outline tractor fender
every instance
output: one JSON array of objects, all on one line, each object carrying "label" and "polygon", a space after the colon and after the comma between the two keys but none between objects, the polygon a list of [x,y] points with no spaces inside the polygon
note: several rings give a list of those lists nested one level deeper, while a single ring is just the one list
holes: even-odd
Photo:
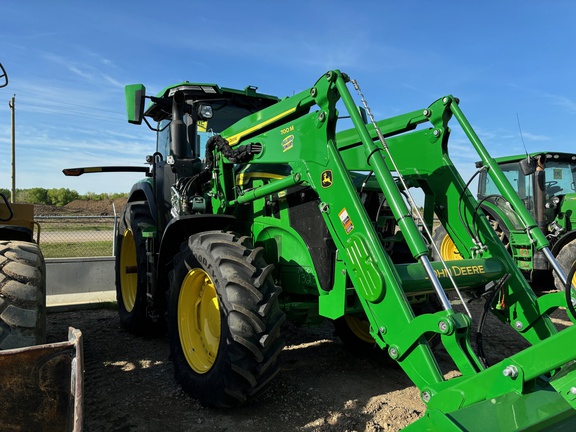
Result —
[{"label": "tractor fender", "polygon": [[492,218],[496,221],[503,231],[506,236],[509,236],[510,232],[510,225],[514,225],[511,220],[501,207],[490,202],[484,202],[481,204],[481,208],[486,215]]},{"label": "tractor fender", "polygon": [[181,244],[188,239],[191,235],[206,231],[215,230],[224,230],[236,220],[235,216],[230,215],[199,214],[195,215],[187,215],[174,218],[169,222],[161,237],[158,259],[157,274],[158,287],[169,287],[168,275],[172,267],[172,262],[174,257],[180,250]]},{"label": "tractor fender", "polygon": [[576,230],[573,230],[566,233],[552,246],[551,251],[554,256],[557,256],[558,254],[562,249],[562,248],[575,239],[576,239]]},{"label": "tractor fender", "polygon": [[155,201],[154,194],[151,183],[150,184],[150,179],[147,178],[134,184],[129,194],[128,202],[141,201],[145,201],[149,208],[150,214],[155,221],[157,220],[157,206]]}]

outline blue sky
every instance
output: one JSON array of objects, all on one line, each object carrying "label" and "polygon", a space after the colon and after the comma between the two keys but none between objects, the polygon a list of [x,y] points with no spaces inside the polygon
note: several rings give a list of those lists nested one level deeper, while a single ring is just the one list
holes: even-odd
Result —
[{"label": "blue sky", "polygon": [[[493,157],[524,152],[517,121],[519,117],[527,150],[576,151],[573,126],[576,122],[575,55],[576,25],[576,3],[571,1],[367,1],[361,2],[312,0],[304,1],[246,1],[130,2],[101,0],[97,2],[28,0],[3,2],[0,18],[0,60],[8,71],[10,86],[0,90],[0,187],[10,188],[10,113],[7,102],[16,94],[17,188],[68,188],[86,192],[127,192],[139,174],[96,174],[66,179],[60,171],[66,167],[104,165],[143,165],[145,156],[154,152],[155,136],[146,126],[131,125],[126,122],[123,87],[127,84],[144,83],[151,94],[182,80],[214,83],[235,89],[255,84],[261,92],[285,97],[309,87],[326,71],[337,67],[358,81],[375,116],[379,119],[426,107],[444,94],[452,94],[461,99],[460,106]],[[448,151],[466,181],[474,171],[475,157],[460,131],[455,129]]]}]

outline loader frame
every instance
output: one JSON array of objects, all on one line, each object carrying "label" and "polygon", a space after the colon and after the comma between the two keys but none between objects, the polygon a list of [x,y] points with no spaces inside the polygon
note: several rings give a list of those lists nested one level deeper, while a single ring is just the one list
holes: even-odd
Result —
[{"label": "loader frame", "polygon": [[[552,383],[563,390],[568,380],[575,384],[573,366],[558,370],[575,356],[560,346],[574,342],[574,328],[558,333],[547,314],[565,303],[564,296],[551,294],[538,299],[490,226],[448,156],[449,120],[454,117],[467,135],[495,183],[517,212],[535,246],[549,257],[548,242],[520,201],[498,166],[489,155],[452,96],[443,97],[427,108],[376,123],[386,142],[379,141],[377,129],[364,123],[346,86],[347,76],[335,70],[325,75],[310,89],[278,103],[261,113],[259,123],[248,117],[221,133],[231,146],[258,142],[264,150],[251,160],[250,164],[287,164],[293,169],[289,176],[240,193],[228,182],[234,166],[218,153],[214,155],[219,164],[211,192],[213,208],[223,213],[239,205],[258,202],[262,197],[286,193],[290,188],[302,185],[309,186],[318,194],[320,211],[337,249],[336,269],[343,269],[351,284],[335,272],[334,286],[328,290],[318,289],[320,315],[336,319],[346,313],[346,299],[351,285],[370,322],[370,335],[397,361],[419,389],[430,410],[423,421],[439,426],[450,422],[457,423],[467,407],[497,398],[501,404],[518,404],[527,402],[520,396],[512,402],[507,394],[538,388],[553,375]],[[465,314],[455,312],[434,284],[435,275],[447,285],[447,272],[456,280],[464,273],[483,275],[488,262],[495,266],[496,282],[506,274],[507,278],[500,287],[507,306],[493,311],[500,320],[509,324],[534,346],[490,368],[483,366],[469,345],[470,318]],[[424,270],[420,275],[429,279],[433,287],[411,288],[411,278],[403,276],[419,264],[395,264],[383,249],[379,238],[358,197],[358,192],[349,175],[349,171],[372,171],[412,254]],[[427,270],[428,249],[392,174],[392,170],[403,177],[406,183],[420,187],[425,193],[424,222],[431,229],[433,213],[437,215],[456,243],[465,260]],[[463,376],[454,380],[445,380],[426,341],[430,333],[437,333]],[[415,316],[407,298],[420,290],[437,294],[444,309],[435,313]],[[272,224],[267,217],[255,218],[250,226],[257,245],[274,236],[265,234]],[[354,125],[354,129],[336,134],[337,102],[340,97]],[[558,417],[567,416],[574,407],[574,396],[561,390],[555,396]],[[515,427],[535,419],[527,414]],[[430,123],[428,128],[415,129],[422,123]],[[330,172],[330,185],[322,184]],[[507,368],[517,371],[511,379]],[[413,158],[415,147],[420,157]],[[549,377],[542,382],[541,374]]]},{"label": "loader frame", "polygon": [[[268,297],[266,309],[276,300],[288,318],[299,324],[314,324],[326,318],[335,320],[352,314],[368,321],[370,337],[398,363],[418,388],[428,411],[409,430],[482,430],[488,424],[499,430],[510,430],[564,426],[574,421],[576,402],[576,376],[573,349],[576,333],[573,326],[558,333],[548,314],[568,304],[563,292],[536,297],[449,158],[450,119],[454,118],[465,133],[492,180],[523,222],[524,233],[566,283],[566,276],[550,252],[548,242],[494,160],[490,156],[459,107],[458,99],[450,95],[440,98],[427,108],[375,122],[356,82],[352,81],[372,122],[368,125],[349,90],[350,78],[336,69],[323,75],[311,88],[276,102],[237,121],[207,141],[206,161],[200,162],[185,146],[195,146],[195,140],[185,143],[181,120],[186,92],[175,85],[163,98],[155,97],[145,114],[159,121],[158,113],[172,106],[170,161],[176,186],[187,184],[168,194],[155,190],[157,208],[167,208],[171,198],[173,218],[151,227],[137,227],[153,246],[146,251],[157,270],[149,272],[149,300],[161,299],[170,265],[181,240],[183,248],[204,241],[193,233],[226,229],[252,239],[256,248],[248,260],[262,252],[267,263],[274,264],[273,278],[283,291]],[[471,317],[465,306],[467,300],[489,294],[489,308],[499,320],[513,328],[533,346],[488,368],[472,349],[470,342]],[[430,262],[434,216],[438,217],[459,250],[464,260]],[[447,381],[428,341],[437,334],[461,375]],[[127,106],[130,122],[139,124],[144,116],[144,86],[127,86]],[[420,188],[424,194],[423,214],[416,219],[410,188]],[[458,294],[467,313],[456,311],[451,304],[452,291]],[[337,133],[340,117],[349,117],[353,127]],[[190,272],[202,273],[208,280],[214,275],[193,267]],[[135,203],[147,198],[135,189]],[[370,199],[376,199],[376,208],[368,210]],[[417,307],[423,304],[434,305],[432,311]],[[157,158],[152,157],[153,171],[158,169]],[[566,291],[574,298],[570,284]],[[509,416],[510,409],[521,415]]]}]

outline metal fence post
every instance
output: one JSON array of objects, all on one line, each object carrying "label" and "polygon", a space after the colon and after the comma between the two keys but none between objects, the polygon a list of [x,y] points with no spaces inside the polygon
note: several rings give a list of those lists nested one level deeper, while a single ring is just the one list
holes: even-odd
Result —
[{"label": "metal fence post", "polygon": [[116,255],[117,249],[116,251],[117,246],[116,241],[117,243],[117,214],[116,210],[115,205],[113,202],[112,204],[114,216],[113,238],[112,251],[112,256],[116,257]]}]

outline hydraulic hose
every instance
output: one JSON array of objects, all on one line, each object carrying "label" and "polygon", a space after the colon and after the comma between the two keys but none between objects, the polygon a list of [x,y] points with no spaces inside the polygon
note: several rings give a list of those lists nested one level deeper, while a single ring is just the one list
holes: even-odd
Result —
[{"label": "hydraulic hose", "polygon": [[480,317],[476,333],[476,341],[477,351],[478,357],[484,367],[488,367],[491,365],[486,358],[483,346],[483,330],[486,318],[489,311],[498,293],[505,282],[509,279],[510,275],[508,274],[503,277],[500,280],[493,288],[493,290],[489,295],[484,305],[483,311]]}]

